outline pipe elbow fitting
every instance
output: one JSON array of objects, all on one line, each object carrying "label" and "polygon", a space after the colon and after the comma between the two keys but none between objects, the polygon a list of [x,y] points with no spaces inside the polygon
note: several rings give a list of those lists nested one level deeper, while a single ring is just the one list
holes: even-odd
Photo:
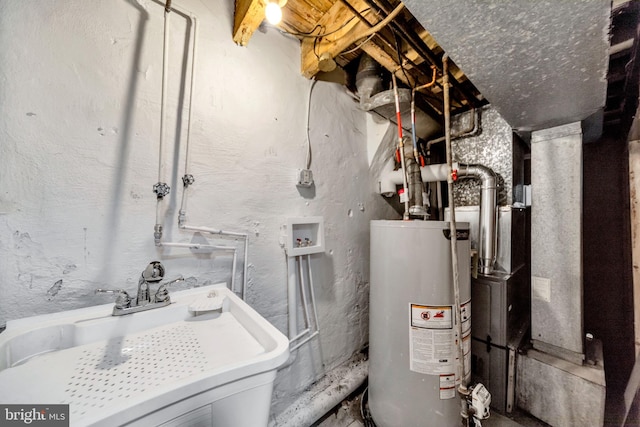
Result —
[{"label": "pipe elbow fitting", "polygon": [[385,197],[392,197],[396,192],[396,185],[402,183],[402,177],[401,172],[393,170],[393,161],[389,160],[384,166],[378,182],[379,184],[378,192]]},{"label": "pipe elbow fitting", "polygon": [[475,177],[479,179],[481,183],[483,189],[494,189],[498,187],[496,185],[497,181],[497,176],[493,170],[485,166],[476,164],[459,164],[458,175],[460,177]]}]

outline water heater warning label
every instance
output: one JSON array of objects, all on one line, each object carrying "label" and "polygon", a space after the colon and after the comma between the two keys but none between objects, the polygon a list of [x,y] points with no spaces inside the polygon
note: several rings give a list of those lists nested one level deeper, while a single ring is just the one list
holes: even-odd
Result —
[{"label": "water heater warning label", "polygon": [[452,329],[452,306],[430,306],[411,304],[411,327],[417,327],[435,329]]},{"label": "water heater warning label", "polygon": [[410,304],[410,370],[419,373],[434,375],[449,374],[453,371],[455,361],[453,331],[453,313],[452,306],[433,306]]}]

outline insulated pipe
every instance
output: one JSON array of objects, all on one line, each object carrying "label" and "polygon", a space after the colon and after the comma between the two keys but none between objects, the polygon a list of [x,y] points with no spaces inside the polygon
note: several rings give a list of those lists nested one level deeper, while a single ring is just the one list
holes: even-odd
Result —
[{"label": "insulated pipe", "polygon": [[[394,167],[392,159],[384,165],[379,181],[379,193],[386,197],[390,197],[394,195],[396,191],[396,185],[399,185],[403,183],[403,175],[402,170],[393,170]],[[447,178],[447,164],[433,164],[420,167],[422,182],[428,182],[445,181]]]},{"label": "insulated pipe", "polygon": [[355,360],[351,359],[340,366],[330,371],[308,389],[300,393],[296,400],[273,420],[269,422],[269,427],[290,427],[311,426],[347,398],[367,380],[369,360]]},{"label": "insulated pipe", "polygon": [[493,271],[493,267],[495,260],[495,248],[497,225],[497,178],[494,172],[490,169],[481,165],[468,165],[460,164],[458,171],[458,178],[478,178],[481,182],[481,196],[479,224],[479,234],[478,238],[480,269],[481,274],[487,275]]},{"label": "insulated pipe", "polygon": [[392,77],[394,92],[395,103],[398,134],[398,144],[401,160],[401,165],[403,181],[403,194],[404,202],[405,209],[403,217],[404,221],[409,219],[409,198],[406,174],[406,169],[404,153],[404,148],[402,124],[397,82],[396,75],[392,73]]}]

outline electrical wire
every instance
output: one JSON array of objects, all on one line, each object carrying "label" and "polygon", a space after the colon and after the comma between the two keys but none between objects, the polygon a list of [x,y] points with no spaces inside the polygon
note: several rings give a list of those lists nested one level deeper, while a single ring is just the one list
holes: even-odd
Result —
[{"label": "electrical wire", "polygon": [[[322,29],[326,27],[320,25],[316,25],[311,31],[307,32],[300,32],[290,31],[279,28],[278,29],[280,32],[299,37],[306,38],[322,38],[334,34],[338,32],[351,23],[358,16],[353,16],[353,17],[336,29],[329,32],[324,33],[320,34],[314,34],[312,33],[318,29],[322,30]],[[358,13],[363,14],[371,10],[370,8],[367,8]]]},{"label": "electrical wire", "polygon": [[349,54],[354,52],[361,48],[361,47],[372,39],[377,33],[374,33],[369,36],[362,42],[357,45],[357,46],[350,50],[341,52],[341,55]]},{"label": "electrical wire", "polygon": [[305,169],[310,169],[312,160],[312,154],[310,138],[310,118],[311,100],[312,92],[314,87],[318,80],[313,79],[310,85],[307,106],[306,135],[307,133],[307,150],[306,161],[305,165],[306,165]]},{"label": "electrical wire", "polygon": [[408,85],[410,85],[413,90],[414,86],[409,78],[403,65],[402,55],[399,43],[399,38],[397,33],[395,30],[393,31],[395,42],[396,50],[398,57],[398,63],[404,75]]}]

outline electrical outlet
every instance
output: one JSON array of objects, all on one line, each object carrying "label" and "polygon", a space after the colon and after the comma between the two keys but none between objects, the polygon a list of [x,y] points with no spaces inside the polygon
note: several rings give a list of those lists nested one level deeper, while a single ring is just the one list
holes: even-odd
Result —
[{"label": "electrical outlet", "polygon": [[312,171],[309,169],[304,169],[299,171],[298,181],[297,186],[304,187],[311,187],[313,184],[313,178]]}]

